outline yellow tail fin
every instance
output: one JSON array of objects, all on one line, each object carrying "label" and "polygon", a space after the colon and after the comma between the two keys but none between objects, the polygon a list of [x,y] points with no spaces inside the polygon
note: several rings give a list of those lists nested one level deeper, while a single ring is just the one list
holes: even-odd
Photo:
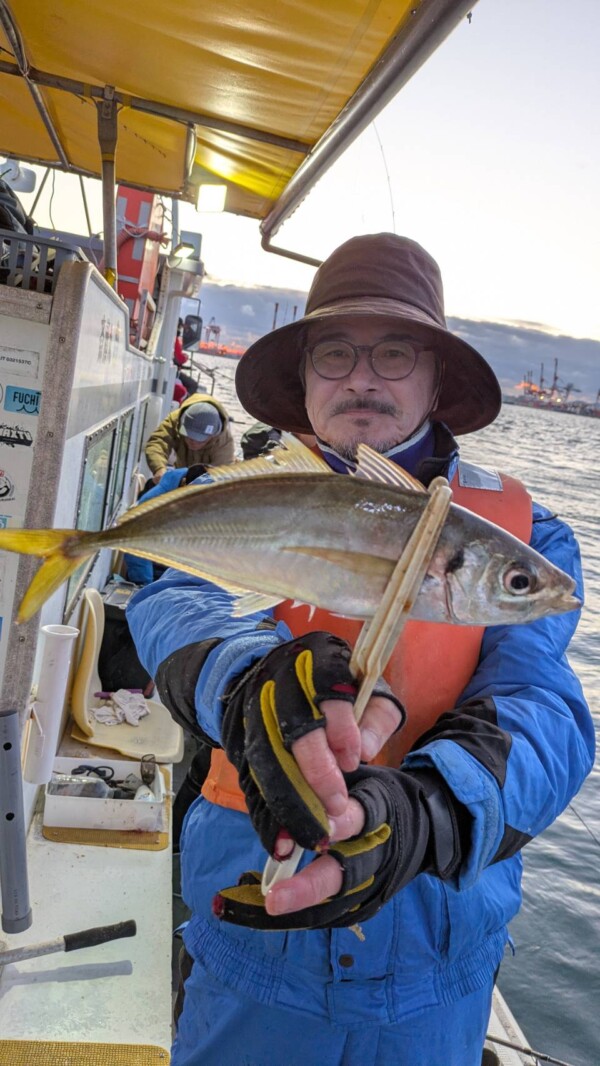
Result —
[{"label": "yellow tail fin", "polygon": [[50,555],[59,549],[66,539],[77,535],[77,531],[55,529],[37,530],[15,529],[0,529],[0,550],[5,550],[23,554],[34,555],[42,557]]},{"label": "yellow tail fin", "polygon": [[68,558],[58,553],[49,557],[40,568],[27,589],[19,608],[16,621],[20,623],[28,621],[42,606],[47,599],[60,587],[81,564],[83,556]]},{"label": "yellow tail fin", "polygon": [[[1,529],[0,534],[0,549],[19,553],[46,557],[46,561],[40,568],[27,590],[20,605],[17,619],[18,623],[27,621],[40,609],[43,604],[77,568],[86,556],[93,554],[95,548],[84,548],[85,540],[90,538],[71,530],[45,530]],[[64,554],[63,547],[66,541],[70,540],[72,553],[72,539],[81,535],[82,551],[75,556]]]}]

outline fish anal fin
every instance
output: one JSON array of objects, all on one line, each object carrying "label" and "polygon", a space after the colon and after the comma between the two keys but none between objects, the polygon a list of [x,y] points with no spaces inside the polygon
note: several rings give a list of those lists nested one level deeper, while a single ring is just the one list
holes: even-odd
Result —
[{"label": "fish anal fin", "polygon": [[280,595],[274,595],[255,593],[248,591],[239,595],[233,594],[235,598],[232,610],[232,617],[240,617],[266,610],[279,604],[284,597]]},{"label": "fish anal fin", "polygon": [[366,445],[361,443],[357,450],[357,468],[354,475],[368,480],[396,486],[410,492],[426,493],[427,491],[423,484],[398,465]]}]

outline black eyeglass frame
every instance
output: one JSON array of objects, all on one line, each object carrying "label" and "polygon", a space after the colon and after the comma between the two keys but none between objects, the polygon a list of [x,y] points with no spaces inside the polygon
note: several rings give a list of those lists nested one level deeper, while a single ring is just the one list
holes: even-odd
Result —
[{"label": "black eyeglass frame", "polygon": [[[437,354],[431,347],[424,345],[418,349],[410,342],[403,340],[382,340],[373,345],[357,345],[345,340],[324,340],[318,342],[310,348],[305,348],[305,354],[316,374],[324,380],[343,380],[352,374],[358,363],[361,351],[367,352],[369,364],[374,374],[383,380],[397,381],[406,379],[414,372],[419,356],[429,350],[438,359]],[[390,347],[396,344],[401,344],[411,348],[413,353],[413,364],[407,372],[398,376],[390,377],[380,373],[373,362],[373,354],[377,348]],[[314,354],[321,345],[333,343],[352,350],[354,358],[353,364],[344,374],[330,376],[326,375],[315,365]]]}]

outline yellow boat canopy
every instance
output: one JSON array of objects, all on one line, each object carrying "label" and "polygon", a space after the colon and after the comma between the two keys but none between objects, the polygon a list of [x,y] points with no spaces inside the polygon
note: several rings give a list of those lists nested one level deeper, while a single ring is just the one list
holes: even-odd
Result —
[{"label": "yellow boat canopy", "polygon": [[274,233],[312,185],[473,6],[473,0],[211,0],[188,4],[157,0],[0,0],[0,152],[18,159],[98,177],[110,148],[98,140],[99,116],[116,115],[116,180],[193,201],[203,182],[227,184],[226,210],[263,220],[263,233]]}]

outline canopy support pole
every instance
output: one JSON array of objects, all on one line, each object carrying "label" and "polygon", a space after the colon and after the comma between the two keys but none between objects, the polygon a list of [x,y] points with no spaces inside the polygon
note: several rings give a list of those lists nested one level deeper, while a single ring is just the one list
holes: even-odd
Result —
[{"label": "canopy support pole", "polygon": [[409,80],[474,6],[473,0],[431,0],[426,4],[416,6],[411,17],[403,26],[339,116],[324,134],[292,177],[272,209],[261,224],[262,247],[266,250],[319,267],[321,261],[271,245],[271,239],[329,168]]},{"label": "canopy support pole", "polygon": [[117,138],[117,103],[113,86],[105,86],[102,101],[97,104],[98,124],[98,136],[101,152],[102,175],[103,229],[104,251],[104,277],[115,291],[117,284],[117,251],[115,181],[116,169],[115,162]]},{"label": "canopy support pole", "polygon": [[31,69],[20,32],[12,14],[4,0],[0,0],[0,23],[4,29],[15,56],[19,70],[25,81],[50,139],[62,166],[67,172],[71,169],[69,161],[42,95],[37,85],[31,77]]}]

